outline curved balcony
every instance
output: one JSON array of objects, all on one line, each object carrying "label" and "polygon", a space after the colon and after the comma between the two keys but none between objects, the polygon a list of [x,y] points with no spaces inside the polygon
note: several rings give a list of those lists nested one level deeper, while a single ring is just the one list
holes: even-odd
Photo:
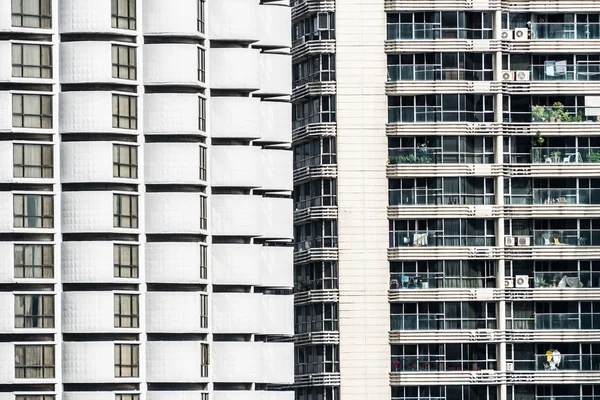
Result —
[{"label": "curved balcony", "polygon": [[507,381],[506,373],[493,370],[488,370],[484,371],[462,371],[426,372],[390,372],[390,385],[394,386],[415,385],[435,385],[444,384],[448,385],[459,384],[489,384],[494,385],[506,383]]},{"label": "curved balcony", "polygon": [[[259,127],[260,137],[254,141],[260,143],[264,142],[271,143],[275,143],[290,144],[292,140],[291,132],[292,122],[292,106],[290,103],[264,100],[260,102],[260,116]],[[212,105],[211,109],[214,108],[216,97],[211,98]],[[211,127],[211,131],[214,126],[214,118]],[[237,109],[234,114],[238,115]]]},{"label": "curved balcony", "polygon": [[442,122],[424,123],[419,122],[415,123],[390,123],[386,124],[386,134],[389,136],[397,135],[404,136],[413,136],[418,134],[435,135],[462,135],[460,136],[481,135],[491,136],[503,134],[503,125],[499,123],[484,123],[446,122]]},{"label": "curved balcony", "polygon": [[291,30],[291,8],[277,5],[269,5],[269,3],[264,3],[259,6],[259,31],[260,39],[256,45],[259,46],[273,48],[291,48],[291,37],[289,33]]},{"label": "curved balcony", "polygon": [[[261,54],[258,49],[244,48],[211,48],[209,60],[211,75],[210,75],[212,89],[248,91],[255,91],[261,89]],[[229,16],[224,18],[229,21]],[[249,17],[245,15],[245,20]],[[219,24],[210,24],[213,25],[221,25]]]},{"label": "curved balcony", "polygon": [[595,330],[535,330],[531,329],[509,330],[476,329],[478,330],[417,330],[409,331],[391,330],[389,333],[389,339],[391,344],[422,343],[457,343],[480,342],[496,343],[499,342],[527,342],[529,343],[538,341],[561,342],[600,342],[600,338]]},{"label": "curved balcony", "polygon": [[292,12],[292,20],[295,20],[311,14],[314,14],[320,12],[335,12],[335,0],[294,0],[291,2]]},{"label": "curved balcony", "polygon": [[144,134],[150,134],[163,135],[167,134],[172,135],[206,135],[205,126],[199,123],[200,111],[202,108],[202,98],[195,94],[171,93],[144,94]]},{"label": "curved balcony", "polygon": [[206,222],[207,216],[206,203],[207,199],[198,193],[168,192],[170,193],[146,193],[145,197],[146,219],[146,233],[164,234],[168,233],[189,234],[199,234],[204,233],[207,229]]},{"label": "curved balcony", "polygon": [[295,184],[301,183],[307,180],[326,178],[337,178],[337,165],[333,164],[326,165],[312,165],[293,169],[293,180]]},{"label": "curved balcony", "polygon": [[316,261],[334,261],[338,260],[337,239],[332,239],[328,241],[325,241],[321,239],[312,240],[301,242],[296,242],[294,248],[294,264],[301,264]]},{"label": "curved balcony", "polygon": [[[64,283],[104,283],[123,282],[125,278],[126,280],[138,279],[135,267],[138,266],[139,252],[138,243],[130,242],[88,241],[70,241],[62,243],[62,279]],[[128,246],[122,252],[126,258],[122,260],[122,265],[128,267],[129,277],[115,277],[115,259],[117,259],[119,248],[114,246],[121,245]]]},{"label": "curved balcony", "polygon": [[294,44],[291,51],[293,61],[296,61],[308,56],[316,54],[332,54],[336,52],[336,44],[335,39],[325,39],[323,40],[317,40],[301,41]]},{"label": "curved balcony", "polygon": [[586,0],[572,0],[567,3],[558,2],[549,4],[544,0],[527,0],[516,2],[508,1],[504,1],[504,7],[511,12],[533,12],[537,11],[542,12],[573,12],[573,10],[590,11],[600,11],[600,5]]},{"label": "curved balcony", "polygon": [[304,85],[294,87],[291,99],[292,102],[300,100],[306,97],[322,96],[326,96],[335,95],[337,91],[336,81],[321,81],[319,82],[311,82],[303,84]]},{"label": "curved balcony", "polygon": [[179,0],[176,7],[172,7],[171,3],[160,0],[145,0],[143,8],[143,19],[142,17],[144,35],[177,36],[203,36],[203,33],[199,31],[198,20],[198,0]]},{"label": "curved balcony", "polygon": [[[128,374],[131,377],[115,377],[115,360],[113,356],[115,353],[115,345],[121,343],[114,343],[111,341],[104,341],[100,342],[64,342],[62,346],[62,370],[63,374],[62,378],[65,383],[77,383],[81,384],[100,383],[135,383],[140,382],[139,373],[139,344],[135,342],[125,342],[134,346],[135,352],[138,355],[135,366],[121,368],[130,370]],[[132,353],[132,358],[137,358]]]},{"label": "curved balcony", "polygon": [[337,131],[337,124],[334,122],[315,122],[294,128],[292,132],[292,139],[294,142],[306,139],[306,138],[322,136],[335,136]]},{"label": "curved balcony", "polygon": [[146,331],[154,333],[190,333],[207,332],[208,324],[208,315],[203,313],[201,302],[202,293],[194,292],[148,292],[146,295]]},{"label": "curved balcony", "polygon": [[217,40],[236,41],[248,43],[260,41],[260,28],[259,26],[261,5],[257,2],[251,2],[243,0],[224,0],[216,2],[207,2],[207,21],[218,21],[220,23],[208,24],[208,35],[211,40]]},{"label": "curved balcony", "polygon": [[502,259],[504,254],[502,248],[496,247],[454,247],[416,246],[414,247],[388,248],[388,261],[401,260],[416,260],[421,259],[444,260],[484,259]]},{"label": "curved balcony", "polygon": [[[115,293],[111,292],[64,292],[62,296],[62,331],[65,333],[98,333],[139,332],[139,328],[134,327],[128,328],[115,327]],[[137,323],[133,322],[134,318],[129,318],[131,325],[139,327],[139,302],[138,309],[130,312],[135,313],[137,319]],[[133,292],[119,292],[136,295],[139,293]]]},{"label": "curved balcony", "polygon": [[206,251],[206,247],[198,243],[190,242],[152,242],[145,245],[146,281],[149,283],[171,283],[190,284],[205,283],[207,278],[206,273],[206,262],[202,253]]},{"label": "curved balcony", "polygon": [[295,293],[294,298],[294,302],[296,306],[314,303],[337,303],[339,300],[339,291],[336,289],[328,289],[316,290],[311,289]]},{"label": "curved balcony", "polygon": [[166,85],[205,86],[204,77],[200,76],[199,70],[201,66],[199,53],[200,49],[197,45],[193,44],[145,44],[143,49],[144,61],[144,85]]},{"label": "curved balcony", "polygon": [[438,10],[445,11],[449,9],[454,10],[464,10],[468,11],[477,10],[501,10],[503,0],[447,0],[442,3],[438,0],[385,0],[385,11],[389,12],[392,11],[421,10],[425,11]]},{"label": "curved balcony", "polygon": [[[114,93],[103,91],[74,91],[72,92],[61,92],[60,97],[60,113],[61,117],[60,132],[68,134],[89,133],[104,133],[137,134],[138,122],[137,96],[124,92]],[[116,106],[120,111],[127,110],[125,114],[113,116],[113,110]]]},{"label": "curved balcony", "polygon": [[341,377],[340,373],[332,372],[327,373],[319,373],[307,375],[295,375],[294,380],[294,387],[315,386],[339,386],[341,383]]},{"label": "curved balcony", "polygon": [[183,382],[188,383],[208,381],[208,344],[197,341],[150,341],[146,343],[146,378],[148,382]]},{"label": "curved balcony", "polygon": [[[202,181],[207,180],[201,178],[200,173],[201,166],[200,145],[194,145],[190,143],[146,143],[144,146],[144,155],[145,159],[151,162],[145,162],[145,180],[146,184],[198,184]],[[205,170],[206,165],[203,166]]]}]

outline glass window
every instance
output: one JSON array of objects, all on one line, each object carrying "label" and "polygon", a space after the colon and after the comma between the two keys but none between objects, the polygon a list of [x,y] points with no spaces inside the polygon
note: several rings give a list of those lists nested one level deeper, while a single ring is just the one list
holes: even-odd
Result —
[{"label": "glass window", "polygon": [[125,394],[115,394],[115,400],[140,400],[140,395],[138,394],[127,393]]},{"label": "glass window", "polygon": [[210,363],[210,358],[209,345],[205,343],[201,343],[201,376],[204,377],[208,377],[208,367]]},{"label": "glass window", "polygon": [[121,178],[137,178],[138,174],[137,161],[137,147],[129,145],[119,145],[115,144],[113,147],[113,176]]},{"label": "glass window", "polygon": [[114,28],[132,30],[136,30],[136,0],[112,0],[111,4],[112,16],[111,26]]},{"label": "glass window", "polygon": [[48,79],[52,78],[52,51],[51,46],[47,45],[12,44],[12,77],[35,78],[41,78]]},{"label": "glass window", "polygon": [[201,325],[199,325],[203,328],[208,328],[208,296],[203,294],[200,295],[201,305],[201,312],[200,319]]},{"label": "glass window", "polygon": [[15,345],[15,378],[24,379],[55,378],[55,349],[54,345]]},{"label": "glass window", "polygon": [[125,378],[132,377],[139,377],[139,345],[135,344],[114,344],[114,355],[115,377],[121,377]]},{"label": "glass window", "polygon": [[207,229],[207,198],[201,195],[200,200],[200,229]]},{"label": "glass window", "polygon": [[48,95],[35,95],[13,94],[12,100],[13,112],[13,127],[18,128],[35,128],[52,129],[52,96]]},{"label": "glass window", "polygon": [[203,132],[206,132],[206,99],[201,97],[199,97],[199,130]]},{"label": "glass window", "polygon": [[119,194],[114,194],[113,197],[114,221],[113,227],[126,228],[138,228],[138,197],[133,195]]},{"label": "glass window", "polygon": [[52,17],[51,8],[52,0],[12,0],[12,26],[17,27],[42,28],[51,28],[52,24]]},{"label": "glass window", "polygon": [[33,295],[15,295],[15,328],[54,328],[54,295]]},{"label": "glass window", "polygon": [[15,178],[53,178],[53,145],[22,144],[13,144],[13,168]]},{"label": "glass window", "polygon": [[15,400],[55,400],[57,396],[53,395],[31,395],[28,394],[24,395],[17,395],[15,396]]},{"label": "glass window", "polygon": [[114,244],[114,277],[123,278],[137,278],[139,275],[139,246],[135,245],[118,244]]},{"label": "glass window", "polygon": [[21,228],[53,228],[53,197],[46,195],[14,195],[13,199],[14,223],[14,227]]},{"label": "glass window", "polygon": [[203,146],[200,146],[200,150],[199,163],[200,164],[199,177],[200,180],[206,181],[207,177],[207,148]]},{"label": "glass window", "polygon": [[203,83],[206,81],[206,63],[205,50],[201,48],[198,48],[198,80]]},{"label": "glass window", "polygon": [[120,79],[135,80],[136,78],[136,48],[122,45],[112,45],[112,77]]},{"label": "glass window", "polygon": [[135,328],[139,327],[139,296],[136,294],[114,294],[114,328]]},{"label": "glass window", "polygon": [[200,245],[200,275],[201,279],[207,279],[207,267],[208,261],[207,246],[203,245]]},{"label": "glass window", "polygon": [[205,33],[205,0],[198,0],[198,28],[197,28],[200,33]]},{"label": "glass window", "polygon": [[137,129],[137,98],[133,96],[119,95],[113,94],[112,99],[112,112],[113,120],[112,124],[113,128],[130,129]]},{"label": "glass window", "polygon": [[24,245],[14,245],[14,274],[15,278],[44,278],[49,279],[54,277],[54,249],[53,245],[41,245],[28,244]]}]

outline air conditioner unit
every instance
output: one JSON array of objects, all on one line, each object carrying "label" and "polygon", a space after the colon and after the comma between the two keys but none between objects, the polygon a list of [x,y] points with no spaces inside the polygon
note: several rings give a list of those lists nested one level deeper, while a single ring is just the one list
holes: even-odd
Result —
[{"label": "air conditioner unit", "polygon": [[501,33],[501,39],[504,40],[512,40],[514,36],[514,31],[512,30],[502,30]]},{"label": "air conditioner unit", "polygon": [[520,236],[522,237],[517,237],[517,243],[515,243],[519,246],[530,246],[530,237],[526,236]]},{"label": "air conditioner unit", "polygon": [[528,71],[515,71],[516,81],[529,81],[530,79],[530,72]]},{"label": "air conditioner unit", "polygon": [[514,81],[515,79],[515,72],[513,71],[503,71],[502,74],[502,80],[505,81]]},{"label": "air conditioner unit", "polygon": [[514,363],[510,362],[511,363],[507,362],[506,365],[506,371],[509,372],[514,371]]},{"label": "air conditioner unit", "polygon": [[529,288],[529,276],[525,275],[516,275],[515,278],[515,287],[520,288]]},{"label": "air conditioner unit", "polygon": [[511,246],[515,246],[515,238],[511,236],[506,236],[504,239],[504,243],[505,247]]},{"label": "air conditioner unit", "polygon": [[505,278],[505,285],[503,285],[507,288],[513,288],[514,286],[514,279],[512,278]]},{"label": "air conditioner unit", "polygon": [[524,40],[528,40],[529,33],[529,29],[527,28],[516,28],[514,31],[514,39],[523,41]]}]

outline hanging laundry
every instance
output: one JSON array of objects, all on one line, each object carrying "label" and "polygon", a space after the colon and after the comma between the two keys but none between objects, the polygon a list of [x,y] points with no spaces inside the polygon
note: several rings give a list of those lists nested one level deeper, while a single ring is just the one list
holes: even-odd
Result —
[{"label": "hanging laundry", "polygon": [[555,62],[553,61],[545,61],[544,64],[545,75],[550,77],[554,77],[555,75]]},{"label": "hanging laundry", "polygon": [[558,75],[565,75],[567,72],[567,61],[565,60],[560,60],[562,61],[557,61],[555,64],[555,74]]}]

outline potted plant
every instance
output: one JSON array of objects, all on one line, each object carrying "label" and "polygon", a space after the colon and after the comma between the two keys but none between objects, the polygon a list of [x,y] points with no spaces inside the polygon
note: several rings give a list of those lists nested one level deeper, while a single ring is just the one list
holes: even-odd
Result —
[{"label": "potted plant", "polygon": [[533,122],[546,122],[548,119],[548,114],[544,106],[536,105],[532,107],[531,115],[532,114]]},{"label": "potted plant", "polygon": [[588,154],[587,157],[587,161],[590,163],[600,163],[600,152],[595,151],[590,149]]},{"label": "potted plant", "polygon": [[542,136],[541,131],[538,130],[536,133],[534,138],[532,139],[531,144],[532,147],[539,147],[543,145],[545,141],[545,138]]},{"label": "potted plant", "polygon": [[552,107],[553,107],[551,112],[550,113],[550,122],[569,122],[571,121],[571,117],[564,109],[564,105],[560,102],[555,102]]},{"label": "potted plant", "polygon": [[560,161],[561,156],[561,152],[557,151],[555,151],[550,153],[551,158],[553,163],[559,163]]}]

